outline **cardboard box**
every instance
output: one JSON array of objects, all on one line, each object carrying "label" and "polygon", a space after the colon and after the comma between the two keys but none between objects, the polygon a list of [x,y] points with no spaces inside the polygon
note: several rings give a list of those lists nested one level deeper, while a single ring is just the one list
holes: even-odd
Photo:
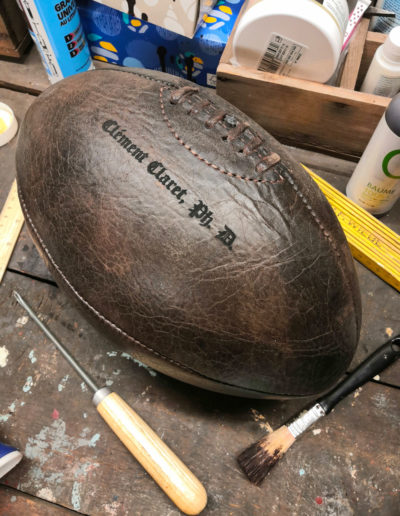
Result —
[{"label": "cardboard box", "polygon": [[351,42],[339,86],[333,86],[256,70],[240,66],[235,66],[231,63],[232,51],[231,47],[234,29],[226,46],[217,71],[217,93],[246,113],[283,143],[357,161],[364,150],[389,102],[389,98],[356,91],[365,75],[377,47],[382,44],[387,36],[369,31],[369,20],[364,18],[358,26]]},{"label": "cardboard box", "polygon": [[181,0],[177,1],[173,0],[96,0],[100,3],[142,20],[159,26],[176,33],[192,38],[203,18],[211,11],[217,0]]},{"label": "cardboard box", "polygon": [[91,0],[79,0],[78,5],[81,19],[89,44],[92,55],[94,59],[114,64],[130,67],[137,67],[158,70],[188,79],[198,84],[216,88],[216,70],[221,56],[244,0],[219,0],[215,6],[213,16],[204,20],[193,38],[188,38],[162,28],[103,5]]}]

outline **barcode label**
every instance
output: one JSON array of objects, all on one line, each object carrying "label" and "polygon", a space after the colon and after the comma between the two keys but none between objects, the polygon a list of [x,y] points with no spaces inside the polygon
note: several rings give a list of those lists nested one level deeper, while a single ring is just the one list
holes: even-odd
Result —
[{"label": "barcode label", "polygon": [[282,63],[276,59],[279,51],[279,44],[275,43],[271,41],[268,46],[268,47],[261,60],[259,67],[260,70],[273,72],[274,74],[278,70]]},{"label": "barcode label", "polygon": [[265,71],[272,73],[277,73],[283,75],[288,75],[294,65],[298,63],[303,55],[307,47],[294,41],[284,37],[276,33],[272,33],[265,52],[261,58],[258,68],[258,70]]},{"label": "barcode label", "polygon": [[206,80],[207,85],[211,87],[216,88],[216,76],[215,74],[207,73]]}]

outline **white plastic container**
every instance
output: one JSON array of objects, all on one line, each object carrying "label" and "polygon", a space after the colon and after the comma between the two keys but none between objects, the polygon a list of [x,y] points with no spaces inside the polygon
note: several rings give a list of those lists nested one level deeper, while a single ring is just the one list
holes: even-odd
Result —
[{"label": "white plastic container", "polygon": [[12,109],[7,105],[1,102],[0,103],[0,147],[6,144],[16,135],[18,128],[18,124]]},{"label": "white plastic container", "polygon": [[360,90],[361,91],[387,97],[392,97],[400,91],[400,26],[394,28],[387,37],[383,45],[379,46],[375,53]]},{"label": "white plastic container", "polygon": [[349,198],[374,215],[382,215],[390,210],[400,195],[400,93],[393,98],[379,123],[366,148],[346,187],[346,193]]},{"label": "white plastic container", "polygon": [[239,22],[233,41],[233,56],[232,63],[239,65],[266,71],[319,82],[326,82],[331,76],[335,70],[338,62],[349,15],[347,0],[261,0],[247,10]]}]

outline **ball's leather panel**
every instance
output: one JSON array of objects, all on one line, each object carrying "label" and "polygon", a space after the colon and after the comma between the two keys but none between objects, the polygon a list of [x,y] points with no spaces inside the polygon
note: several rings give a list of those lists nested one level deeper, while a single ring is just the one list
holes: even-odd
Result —
[{"label": "ball's leather panel", "polygon": [[17,154],[18,181],[21,204],[32,235],[60,286],[77,301],[82,310],[118,341],[127,344],[132,354],[155,369],[195,385],[228,393],[255,397],[306,396],[324,392],[343,374],[353,355],[359,337],[360,315],[360,296],[352,258],[339,223],[319,188],[278,142],[252,120],[211,91],[158,72],[140,71],[99,70],[70,77],[46,90],[29,109],[21,129]]}]

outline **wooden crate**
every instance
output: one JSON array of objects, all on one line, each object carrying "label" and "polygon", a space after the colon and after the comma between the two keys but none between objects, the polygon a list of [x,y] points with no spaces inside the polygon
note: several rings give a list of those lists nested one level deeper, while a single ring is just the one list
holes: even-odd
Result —
[{"label": "wooden crate", "polygon": [[220,61],[217,71],[217,93],[246,113],[283,143],[330,154],[348,159],[357,160],[361,155],[390,100],[384,97],[359,92],[354,89],[363,79],[377,47],[384,42],[386,35],[368,31],[369,20],[364,19],[359,25],[350,45],[339,87],[332,86],[232,65],[230,61],[232,54],[232,34]]},{"label": "wooden crate", "polygon": [[16,0],[0,0],[0,56],[3,56],[15,58],[20,58],[24,53],[31,43],[31,38],[28,31],[27,24],[21,11],[17,4]]}]

